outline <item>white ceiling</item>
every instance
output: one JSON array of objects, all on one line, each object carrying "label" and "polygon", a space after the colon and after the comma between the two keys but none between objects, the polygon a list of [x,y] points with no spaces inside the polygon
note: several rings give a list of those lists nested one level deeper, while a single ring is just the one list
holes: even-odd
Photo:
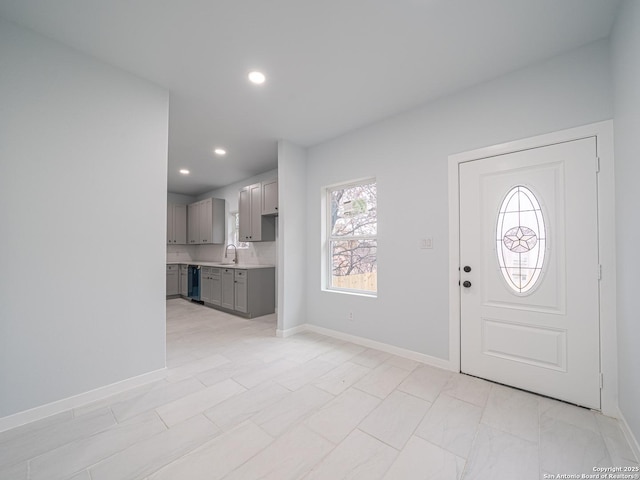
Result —
[{"label": "white ceiling", "polygon": [[[195,195],[277,167],[277,139],[285,139],[307,147],[411,108],[428,101],[607,36],[614,20],[619,0],[134,0],[0,0],[0,16],[32,29],[163,86],[170,91],[169,160],[168,191]],[[258,87],[245,80],[250,69],[261,69],[267,76],[267,83]],[[223,160],[211,151],[218,145],[229,151]],[[178,168],[190,168],[191,176],[180,176]]]}]

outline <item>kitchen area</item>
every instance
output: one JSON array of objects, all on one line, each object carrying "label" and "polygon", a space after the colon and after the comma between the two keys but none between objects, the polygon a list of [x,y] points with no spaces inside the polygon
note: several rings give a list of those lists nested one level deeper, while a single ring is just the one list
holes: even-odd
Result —
[{"label": "kitchen area", "polygon": [[276,287],[278,191],[277,170],[273,170],[231,185],[204,193],[196,197],[169,193],[167,204],[166,298],[181,298],[208,307],[246,318],[251,318],[274,313],[276,308]]}]

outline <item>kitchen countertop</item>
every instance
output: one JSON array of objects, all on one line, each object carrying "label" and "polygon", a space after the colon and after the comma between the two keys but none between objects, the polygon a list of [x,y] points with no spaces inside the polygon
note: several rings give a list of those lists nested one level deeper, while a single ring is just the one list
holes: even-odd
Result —
[{"label": "kitchen countertop", "polygon": [[270,268],[274,268],[274,265],[236,264],[222,264],[219,262],[202,261],[194,260],[187,261],[167,261],[166,264],[169,265],[178,265],[182,264],[187,265],[197,265],[204,266],[221,268],[244,269],[253,269]]}]

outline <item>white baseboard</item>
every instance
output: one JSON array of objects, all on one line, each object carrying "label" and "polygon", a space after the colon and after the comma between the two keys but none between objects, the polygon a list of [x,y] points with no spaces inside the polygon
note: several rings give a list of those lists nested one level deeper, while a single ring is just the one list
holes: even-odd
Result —
[{"label": "white baseboard", "polygon": [[624,416],[620,410],[618,410],[618,417],[623,432],[632,450],[635,457],[635,462],[640,462],[640,445],[637,439],[630,428]]},{"label": "white baseboard", "polygon": [[301,325],[291,328],[285,330],[277,329],[276,332],[276,336],[280,338],[286,338],[293,335],[307,331],[306,324],[305,325]]},{"label": "white baseboard", "polygon": [[4,417],[0,418],[0,432],[4,431],[66,411],[76,408],[124,391],[164,378],[166,374],[167,367],[140,375],[76,395]]},{"label": "white baseboard", "polygon": [[292,335],[306,331],[314,332],[334,338],[351,342],[368,348],[372,348],[409,359],[432,366],[448,370],[451,370],[452,367],[449,361],[392,345],[361,337],[318,326],[309,324],[304,324],[285,330],[276,330],[277,337],[285,338]]}]

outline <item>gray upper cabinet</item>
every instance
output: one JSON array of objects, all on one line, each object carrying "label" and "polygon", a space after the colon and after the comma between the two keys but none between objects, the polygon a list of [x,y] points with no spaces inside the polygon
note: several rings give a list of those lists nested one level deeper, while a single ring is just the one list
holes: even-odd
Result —
[{"label": "gray upper cabinet", "polygon": [[171,204],[167,204],[167,244],[174,245],[187,244],[187,205]]},{"label": "gray upper cabinet", "polygon": [[188,244],[196,245],[199,244],[223,244],[225,241],[225,199],[210,198],[188,205]]},{"label": "gray upper cabinet", "polygon": [[194,203],[189,205],[188,206],[188,244],[195,244],[199,243],[200,235],[200,224],[199,217],[200,203]]},{"label": "gray upper cabinet", "polygon": [[275,221],[273,216],[262,216],[262,183],[257,183],[241,189],[239,196],[239,239],[244,242],[275,241]]},{"label": "gray upper cabinet", "polygon": [[278,215],[278,182],[277,177],[268,181],[263,181],[261,185],[262,203],[262,215]]}]

